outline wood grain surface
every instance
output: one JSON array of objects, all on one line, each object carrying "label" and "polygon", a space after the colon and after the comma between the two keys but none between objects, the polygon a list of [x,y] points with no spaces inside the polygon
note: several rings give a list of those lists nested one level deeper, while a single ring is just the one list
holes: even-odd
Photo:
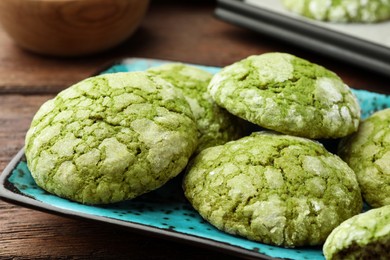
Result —
[{"label": "wood grain surface", "polygon": [[[334,71],[342,77],[347,84],[356,88],[370,90],[390,94],[390,79],[332,59],[316,53],[309,52],[275,40],[266,36],[219,21],[213,15],[215,2],[206,0],[182,1],[172,1],[154,0],[138,31],[127,41],[114,49],[97,55],[78,58],[61,59],[38,55],[19,49],[1,29],[0,32],[0,173],[24,143],[24,137],[33,116],[41,104],[63,89],[95,73],[109,64],[124,57],[140,57],[171,60],[217,66],[224,66],[250,55],[273,51],[288,52],[320,64]],[[93,222],[88,222],[78,219],[70,219],[21,207],[0,200],[0,259],[221,259],[235,259],[235,257],[195,246],[147,236]]]}]

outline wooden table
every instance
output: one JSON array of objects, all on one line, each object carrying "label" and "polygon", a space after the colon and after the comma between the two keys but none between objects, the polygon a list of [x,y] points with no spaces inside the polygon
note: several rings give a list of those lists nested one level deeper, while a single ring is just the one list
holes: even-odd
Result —
[{"label": "wooden table", "polygon": [[[91,75],[111,62],[124,57],[141,57],[171,60],[217,66],[224,66],[250,55],[273,51],[288,52],[320,64],[334,71],[342,77],[347,84],[355,88],[372,90],[383,93],[390,93],[389,79],[344,63],[279,42],[271,38],[217,20],[213,15],[215,5],[214,1],[165,1],[161,0],[152,2],[150,9],[140,28],[134,36],[125,43],[110,51],[94,56],[70,59],[62,59],[40,56],[22,50],[15,46],[1,29],[0,32],[0,173],[24,143],[24,137],[33,116],[41,104],[59,91],[80,80]],[[128,230],[120,229],[98,223],[66,218],[32,210],[0,201],[0,259],[87,259],[210,259],[219,257],[222,253],[185,244],[137,234]],[[233,259],[233,256],[221,255],[226,259]]]}]

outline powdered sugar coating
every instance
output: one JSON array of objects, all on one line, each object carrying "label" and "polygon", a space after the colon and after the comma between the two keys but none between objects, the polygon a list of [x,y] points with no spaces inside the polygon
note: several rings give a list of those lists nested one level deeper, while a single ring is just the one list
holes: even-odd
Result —
[{"label": "powdered sugar coating", "polygon": [[362,122],[359,127],[358,131],[354,134],[342,140],[339,149],[339,154],[350,166],[355,172],[362,190],[363,198],[373,207],[380,207],[386,205],[390,205],[390,107],[373,114]]},{"label": "powdered sugar coating", "polygon": [[288,247],[322,244],[330,232],[344,220],[360,212],[362,207],[362,202],[359,187],[354,173],[340,158],[326,151],[322,145],[307,139],[258,131],[250,136],[202,151],[190,164],[183,183],[185,194],[196,210],[207,220],[221,230],[264,243]]},{"label": "powdered sugar coating", "polygon": [[182,92],[185,98],[189,104],[196,120],[198,128],[198,134],[199,144],[197,148],[196,153],[208,147],[225,143],[225,142],[239,138],[243,134],[242,126],[239,119],[229,113],[217,105],[211,97],[207,90],[207,86],[212,77],[212,74],[197,67],[180,63],[169,63],[150,68],[147,72],[160,77],[171,83]]},{"label": "powdered sugar coating", "polygon": [[233,114],[265,128],[288,134],[312,138],[336,138],[345,136],[357,130],[360,118],[360,106],[348,86],[344,84],[338,76],[322,67],[286,53],[267,53],[256,56],[252,56],[224,68],[213,77],[208,87],[210,93],[216,103],[225,108]]},{"label": "powdered sugar coating", "polygon": [[167,82],[150,74],[139,72],[107,74],[86,79],[61,92],[53,99],[45,102],[36,114],[27,133],[25,150],[28,166],[34,179],[39,186],[53,194],[86,204],[111,203],[133,198],[161,186],[181,172],[197,146],[197,127],[189,105],[180,92]]},{"label": "powdered sugar coating", "polygon": [[333,230],[327,239],[323,247],[324,254],[327,260],[335,259],[374,259],[385,260],[390,258],[390,205],[375,209],[373,209],[361,214],[355,216],[345,221]]}]

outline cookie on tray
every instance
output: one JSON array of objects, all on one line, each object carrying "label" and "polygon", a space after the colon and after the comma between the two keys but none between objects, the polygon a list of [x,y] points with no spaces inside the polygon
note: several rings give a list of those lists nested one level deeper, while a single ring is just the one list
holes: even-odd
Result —
[{"label": "cookie on tray", "polygon": [[373,114],[362,122],[359,127],[358,132],[342,140],[339,145],[339,149],[338,153],[342,159],[344,159],[355,172],[362,191],[363,197],[370,206],[375,207],[379,207],[385,205],[390,205],[390,107]]},{"label": "cookie on tray", "polygon": [[283,5],[288,9],[293,12],[312,19],[324,21],[343,23],[374,23],[390,19],[390,0],[342,0],[344,1],[336,0],[282,0]]},{"label": "cookie on tray", "polygon": [[231,140],[239,138],[243,133],[244,124],[231,114],[224,109],[218,106],[211,97],[207,90],[207,87],[212,77],[212,74],[197,67],[180,63],[168,63],[163,65],[150,68],[148,72],[161,77],[171,83],[182,91],[191,108],[197,123],[199,134],[199,144],[196,153],[204,149],[212,146],[219,145]]},{"label": "cookie on tray", "polygon": [[169,83],[158,77],[142,72],[108,74],[89,78],[59,93],[56,97],[42,105],[35,116],[27,133],[25,150],[28,166],[34,179],[39,186],[53,194],[86,204],[95,204],[116,202],[132,198],[161,186],[183,170],[197,145],[197,127],[189,105],[180,92]]},{"label": "cookie on tray", "polygon": [[287,134],[311,138],[337,138],[345,136],[357,130],[360,117],[360,108],[358,102],[348,86],[334,73],[320,66],[286,53],[267,53],[261,55],[251,56],[224,68],[212,78],[208,88],[216,103],[225,108],[233,114],[265,128]]},{"label": "cookie on tray", "polygon": [[362,201],[359,187],[354,172],[339,157],[328,152],[320,143],[304,138],[267,132],[258,132],[246,137],[218,146],[203,150],[189,165],[183,181],[183,186],[186,197],[201,216],[219,229],[226,232],[264,243],[287,247],[291,247],[322,244],[331,231],[343,221],[361,212],[362,208]]},{"label": "cookie on tray", "polygon": [[371,259],[386,260],[390,259],[390,205],[374,209],[373,209],[355,216],[345,221],[333,230],[327,239],[323,247],[324,256],[325,256],[327,260],[346,259]]}]

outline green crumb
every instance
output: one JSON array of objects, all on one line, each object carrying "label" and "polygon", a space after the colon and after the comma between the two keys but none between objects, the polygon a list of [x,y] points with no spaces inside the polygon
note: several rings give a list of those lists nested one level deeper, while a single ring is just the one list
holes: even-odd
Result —
[{"label": "green crumb", "polygon": [[249,57],[224,68],[212,78],[208,88],[216,103],[225,108],[233,114],[262,127],[287,134],[310,138],[339,138],[357,131],[360,118],[360,107],[355,97],[348,86],[334,73],[320,66],[289,54],[281,53],[267,53],[261,55]]},{"label": "green crumb", "polygon": [[156,67],[152,67],[148,72],[161,77],[165,80],[171,83],[176,87],[181,90],[189,104],[196,120],[198,128],[199,145],[195,153],[197,153],[206,148],[225,143],[230,140],[234,140],[242,136],[243,128],[243,123],[237,118],[216,104],[207,91],[207,87],[212,77],[212,74],[197,67],[180,63],[169,63]]},{"label": "green crumb", "polygon": [[330,153],[319,143],[303,138],[264,132],[259,132],[247,137],[218,146],[203,150],[189,165],[183,181],[183,187],[186,196],[196,210],[208,221],[219,229],[228,233],[242,236],[246,238],[268,244],[289,247],[321,245],[332,230],[345,220],[361,212],[362,208],[362,201],[359,187],[354,172],[337,156]]},{"label": "green crumb", "polygon": [[197,128],[189,105],[180,92],[164,80],[144,72],[132,72],[109,74],[88,78],[59,93],[55,98],[44,103],[36,114],[27,133],[25,150],[28,166],[34,179],[39,186],[53,194],[86,204],[95,204],[116,202],[132,198],[161,186],[183,170],[197,145]]}]

